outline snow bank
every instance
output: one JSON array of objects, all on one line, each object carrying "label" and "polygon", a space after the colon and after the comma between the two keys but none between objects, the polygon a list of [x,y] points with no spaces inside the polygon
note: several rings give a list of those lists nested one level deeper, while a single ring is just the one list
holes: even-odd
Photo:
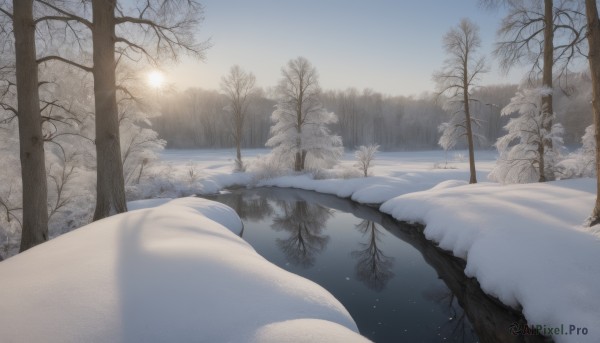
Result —
[{"label": "snow bank", "polygon": [[[203,199],[182,197],[155,208],[141,209],[93,223],[34,248],[0,263],[0,329],[2,342],[134,342],[203,341],[207,342],[342,341],[367,341],[357,333],[356,326],[349,314],[334,297],[317,284],[278,268],[261,257],[244,241],[236,235],[241,229],[241,221],[229,207]],[[154,205],[147,201],[138,207]]]},{"label": "snow bank", "polygon": [[521,306],[523,313],[530,324],[555,327],[574,325],[589,330],[587,335],[554,335],[556,342],[600,342],[600,262],[600,236],[598,228],[584,229],[581,224],[591,210],[596,195],[590,192],[595,189],[595,179],[581,179],[543,183],[504,186],[489,183],[461,186],[457,184],[448,183],[427,191],[403,195],[388,201],[381,206],[381,210],[400,220],[420,222],[426,225],[424,236],[467,261],[466,274],[477,279],[485,292],[497,297],[505,304],[516,307]]}]

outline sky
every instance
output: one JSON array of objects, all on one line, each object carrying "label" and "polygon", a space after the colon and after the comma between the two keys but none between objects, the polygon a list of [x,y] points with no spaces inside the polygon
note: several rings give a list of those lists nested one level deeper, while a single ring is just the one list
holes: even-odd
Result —
[{"label": "sky", "polygon": [[191,87],[217,90],[221,79],[235,63],[255,74],[258,86],[265,88],[275,86],[281,76],[281,68],[290,60],[300,56],[307,58],[318,70],[322,89],[369,88],[388,95],[416,96],[435,89],[431,74],[442,67],[445,56],[442,47],[442,37],[452,27],[466,16],[479,26],[482,43],[481,53],[487,55],[491,71],[483,77],[481,84],[515,83],[521,80],[524,68],[516,69],[507,75],[498,70],[496,61],[491,56],[496,32],[503,14],[502,10],[495,11],[481,8],[476,0],[386,0],[298,0],[294,1],[278,0],[203,0],[205,19],[196,36],[201,40],[211,39],[212,47],[206,51],[206,59],[201,61],[184,58],[180,63],[165,70],[166,81],[181,90]]}]

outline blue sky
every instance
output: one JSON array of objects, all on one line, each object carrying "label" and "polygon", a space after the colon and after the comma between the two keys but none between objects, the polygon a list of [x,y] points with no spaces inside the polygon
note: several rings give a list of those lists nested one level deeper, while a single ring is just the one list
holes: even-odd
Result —
[{"label": "blue sky", "polygon": [[[323,89],[368,88],[390,95],[418,95],[426,91],[434,91],[431,73],[441,67],[445,57],[441,45],[442,35],[466,16],[479,25],[483,45],[480,53],[490,55],[495,38],[495,33],[503,12],[480,9],[477,0],[456,0],[386,1],[324,0],[286,1],[266,0],[244,1],[204,0],[205,19],[197,36],[203,39],[211,38],[213,45],[207,52],[206,60],[201,62],[185,59],[177,66],[167,69],[167,80],[181,89],[194,86],[209,89],[218,89],[220,79],[235,63],[256,75],[258,85],[264,87],[275,86],[280,76],[280,69],[292,58],[303,56],[310,60],[319,72],[321,85]],[[516,70],[508,75],[499,74],[496,62],[489,56],[491,71],[481,83],[506,83],[519,81],[523,72]]]}]

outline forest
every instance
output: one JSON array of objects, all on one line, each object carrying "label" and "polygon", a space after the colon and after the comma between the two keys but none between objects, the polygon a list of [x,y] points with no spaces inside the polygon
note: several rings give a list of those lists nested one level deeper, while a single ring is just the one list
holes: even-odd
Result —
[{"label": "forest", "polygon": [[[353,88],[343,90],[324,90],[321,96],[324,107],[337,115],[338,121],[332,125],[332,131],[341,136],[345,149],[352,150],[361,145],[376,143],[385,151],[434,149],[438,147],[439,134],[438,126],[448,120],[448,113],[443,108],[443,100],[434,93],[427,93],[416,96],[390,96],[368,89],[360,91]],[[195,88],[161,95],[160,108],[161,116],[151,118],[152,127],[167,143],[167,148],[228,148],[233,146],[231,117],[226,109],[228,98],[220,91]],[[592,121],[589,101],[591,82],[588,72],[571,75],[570,88],[557,91],[554,99],[558,120],[565,128],[564,140],[566,145],[573,149],[580,146],[585,129]],[[508,122],[509,116],[501,116],[501,109],[508,105],[519,85],[486,85],[473,90],[475,117],[482,121],[476,132],[484,138],[476,143],[478,148],[491,149],[498,138],[503,135],[503,128]],[[242,141],[243,148],[263,148],[270,135],[271,115],[277,99],[273,92],[261,90],[249,106]],[[462,141],[458,147],[466,147]]]}]

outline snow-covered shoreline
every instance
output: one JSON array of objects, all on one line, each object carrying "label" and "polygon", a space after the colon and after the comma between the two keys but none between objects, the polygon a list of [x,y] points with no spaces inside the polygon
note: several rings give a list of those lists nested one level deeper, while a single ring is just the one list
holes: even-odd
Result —
[{"label": "snow-covered shoreline", "polygon": [[[467,167],[458,163],[451,164],[453,169],[432,168],[430,153],[425,152],[429,162],[413,161],[417,154],[410,156],[413,162],[400,161],[394,166],[394,157],[384,157],[384,161],[376,161],[375,176],[367,178],[316,180],[309,174],[276,177],[255,182],[253,186],[287,187],[309,190],[338,196],[369,205],[381,204],[380,210],[391,215],[398,220],[419,223],[425,226],[425,237],[466,261],[466,274],[477,279],[485,293],[501,300],[504,304],[521,310],[530,324],[549,329],[564,328],[561,333],[545,331],[558,342],[597,342],[600,337],[600,298],[595,295],[600,285],[600,267],[594,262],[600,260],[600,228],[583,228],[583,222],[593,207],[595,180],[590,178],[520,185],[502,185],[486,182],[475,185],[467,185]],[[479,163],[479,180],[483,181],[492,164],[486,161]],[[566,334],[573,328],[586,328],[587,335]],[[231,183],[231,176],[215,176],[214,180],[224,180],[223,184]],[[250,184],[242,181],[233,184]]]},{"label": "snow-covered shoreline", "polygon": [[[316,179],[310,174],[275,177],[258,181],[251,173],[231,173],[232,161],[228,155],[213,152],[213,156],[205,156],[196,167],[202,172],[199,178],[188,183],[196,193],[214,193],[233,185],[287,187],[309,190],[334,195],[368,205],[380,204],[379,209],[399,220],[423,224],[426,238],[466,262],[465,275],[476,278],[485,293],[500,300],[504,304],[522,311],[529,324],[548,329],[563,328],[561,332],[542,332],[552,335],[556,342],[598,342],[600,338],[600,297],[596,297],[600,284],[600,228],[583,228],[583,222],[593,206],[595,185],[595,179],[580,179],[518,185],[502,185],[482,181],[493,165],[491,155],[483,153],[483,161],[478,161],[478,185],[467,185],[468,169],[465,162],[460,160],[450,161],[448,168],[439,168],[443,152],[395,153],[384,153],[376,160],[372,178]],[[175,178],[184,176],[189,169],[189,161],[195,159],[194,153],[175,152],[165,159],[174,164],[173,173]],[[170,199],[151,199],[130,203],[130,209],[160,205]],[[580,334],[568,334],[572,327],[580,330]],[[3,266],[15,259],[23,259],[20,255],[3,262]],[[273,332],[282,332],[282,327],[276,326]],[[341,164],[347,166],[352,162],[347,159]],[[59,237],[48,244],[64,239]],[[301,322],[290,323],[302,327]],[[176,192],[169,196],[182,196]]]},{"label": "snow-covered shoreline", "polygon": [[0,272],[4,280],[0,285],[0,329],[2,342],[191,342],[197,341],[216,342],[367,342],[346,310],[329,292],[313,282],[279,268],[256,253],[252,247],[238,236],[242,229],[242,222],[230,207],[204,199],[187,197],[170,201],[156,207],[156,201],[145,201],[135,204],[139,209],[98,221],[33,248],[0,263]]},{"label": "snow-covered shoreline", "polygon": [[[425,190],[404,192],[397,181],[386,185],[385,178],[376,178],[362,182],[358,179],[342,180],[313,180],[307,176],[287,176],[264,181],[258,184],[264,186],[289,187],[336,195],[366,204],[382,203],[379,209],[400,221],[424,224],[425,237],[466,262],[465,274],[477,279],[485,293],[500,300],[504,304],[522,311],[529,324],[547,329],[562,328],[561,332],[545,331],[557,342],[597,342],[600,337],[600,299],[596,294],[600,283],[600,266],[596,263],[600,258],[600,228],[583,228],[583,222],[592,207],[594,199],[595,180],[591,178],[550,182],[542,184],[504,185],[486,182],[469,186],[465,181],[449,180]],[[587,335],[582,335],[583,327]],[[582,330],[576,335],[577,328]]]}]

